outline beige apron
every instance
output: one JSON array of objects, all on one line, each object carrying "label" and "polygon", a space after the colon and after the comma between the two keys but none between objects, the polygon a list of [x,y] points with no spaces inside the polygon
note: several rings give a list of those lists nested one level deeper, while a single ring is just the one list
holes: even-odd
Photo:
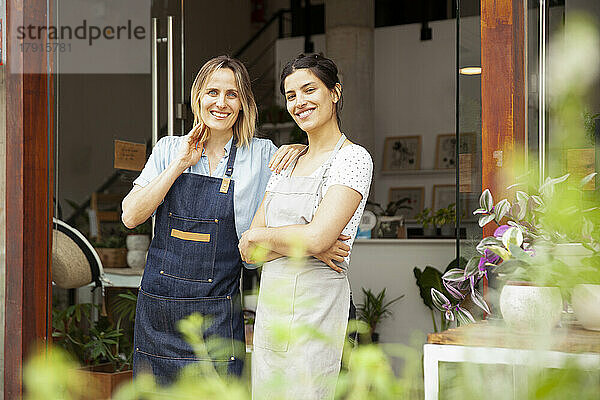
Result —
[{"label": "beige apron", "polygon": [[[346,273],[348,265],[345,261],[339,264],[344,270],[343,274],[336,272],[324,263],[313,257],[300,261],[285,257],[267,263],[263,266],[254,332],[254,350],[252,356],[252,390],[254,399],[328,399],[333,398],[340,365],[349,312],[350,290]],[[321,199],[323,182],[328,175],[331,163],[346,138],[342,135],[330,157],[312,177],[295,177],[290,175],[295,163],[286,170],[278,184],[268,192],[264,202],[266,227],[275,227],[307,223],[312,220],[315,210]]]}]

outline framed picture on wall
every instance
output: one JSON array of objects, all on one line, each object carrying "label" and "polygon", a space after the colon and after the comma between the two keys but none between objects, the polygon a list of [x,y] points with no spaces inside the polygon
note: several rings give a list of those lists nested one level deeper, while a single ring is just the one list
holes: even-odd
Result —
[{"label": "framed picture on wall", "polygon": [[390,137],[386,138],[384,146],[383,167],[383,171],[391,171],[416,170],[420,169],[421,147],[421,136],[402,136],[400,137]]},{"label": "framed picture on wall", "polygon": [[456,202],[456,186],[451,184],[445,184],[441,185],[433,185],[433,191],[432,208],[435,212],[441,208],[445,208],[449,205]]},{"label": "framed picture on wall", "polygon": [[409,199],[401,205],[404,205],[412,208],[409,209],[402,209],[400,213],[408,220],[414,220],[418,213],[422,212],[424,205],[424,187],[393,187],[389,189],[388,203],[400,200],[404,198]]},{"label": "framed picture on wall", "polygon": [[[436,145],[436,150],[435,169],[452,169],[456,168],[456,134],[441,134],[437,136]],[[473,132],[460,133],[460,139],[459,154],[472,154],[475,150],[475,136]]]},{"label": "framed picture on wall", "polygon": [[456,134],[442,134],[437,136],[436,145],[436,154],[435,169],[452,169],[456,167]]}]

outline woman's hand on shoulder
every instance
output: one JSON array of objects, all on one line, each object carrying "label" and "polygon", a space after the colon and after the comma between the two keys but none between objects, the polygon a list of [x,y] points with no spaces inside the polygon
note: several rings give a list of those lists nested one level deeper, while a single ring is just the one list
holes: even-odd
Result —
[{"label": "woman's hand on shoulder", "polygon": [[287,168],[290,164],[307,146],[302,144],[292,144],[288,145],[281,145],[271,159],[268,166],[274,172],[278,173]]},{"label": "woman's hand on shoulder", "polygon": [[177,159],[183,169],[184,170],[198,163],[201,157],[203,149],[203,144],[201,141],[202,135],[205,128],[204,123],[197,123],[184,138],[179,148]]}]

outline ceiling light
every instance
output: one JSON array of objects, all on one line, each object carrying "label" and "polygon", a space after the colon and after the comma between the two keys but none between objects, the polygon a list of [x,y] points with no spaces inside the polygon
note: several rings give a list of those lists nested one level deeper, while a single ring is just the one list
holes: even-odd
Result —
[{"label": "ceiling light", "polygon": [[476,67],[472,66],[470,67],[464,67],[459,69],[459,73],[463,75],[480,75],[482,70],[481,67]]}]

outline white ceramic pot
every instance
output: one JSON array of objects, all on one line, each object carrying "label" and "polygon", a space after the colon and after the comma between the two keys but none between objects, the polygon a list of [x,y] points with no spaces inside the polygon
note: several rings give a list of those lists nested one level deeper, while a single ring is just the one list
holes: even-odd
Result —
[{"label": "white ceramic pot", "polygon": [[577,319],[585,329],[591,330],[600,331],[600,285],[590,284],[579,284],[574,287],[571,299],[573,310]]},{"label": "white ceramic pot", "polygon": [[505,322],[512,328],[516,330],[542,331],[549,331],[556,326],[560,319],[562,310],[562,300],[559,288],[555,287],[547,287],[527,286],[524,284],[513,284],[509,283],[504,286],[500,295],[500,309]]},{"label": "white ceramic pot", "polygon": [[128,266],[134,269],[143,269],[145,266],[147,251],[145,250],[129,250],[127,253],[127,262]]},{"label": "white ceramic pot", "polygon": [[136,234],[134,235],[128,235],[126,239],[126,243],[128,251],[147,251],[149,247],[150,243],[150,236],[145,234],[141,235]]}]

